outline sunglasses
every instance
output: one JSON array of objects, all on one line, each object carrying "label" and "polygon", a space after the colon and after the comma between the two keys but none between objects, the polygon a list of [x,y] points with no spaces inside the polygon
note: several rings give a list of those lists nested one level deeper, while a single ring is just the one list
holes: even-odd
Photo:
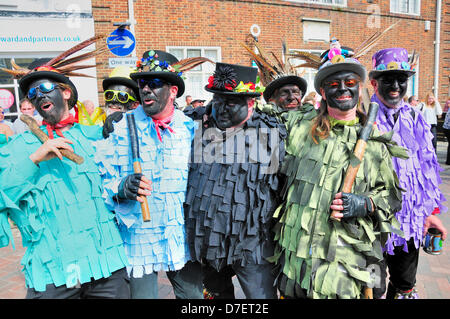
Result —
[{"label": "sunglasses", "polygon": [[58,85],[51,82],[45,82],[43,83],[40,84],[40,85],[29,89],[27,96],[29,99],[33,99],[35,98],[37,94],[37,90],[38,90],[42,93],[48,93],[52,91],[58,87]]},{"label": "sunglasses", "polygon": [[106,90],[104,93],[104,97],[105,101],[111,101],[115,99],[121,103],[126,103],[130,100],[134,102],[136,99],[128,93],[123,91],[110,90]]},{"label": "sunglasses", "polygon": [[153,79],[140,79],[138,80],[138,84],[139,88],[143,89],[146,85],[147,86],[151,89],[155,89],[163,87],[167,83],[157,78]]},{"label": "sunglasses", "polygon": [[340,86],[341,82],[343,82],[346,87],[351,88],[355,87],[359,82],[358,80],[354,79],[348,79],[341,81],[342,80],[335,80],[327,82],[325,82],[325,85],[332,88],[337,88]]}]

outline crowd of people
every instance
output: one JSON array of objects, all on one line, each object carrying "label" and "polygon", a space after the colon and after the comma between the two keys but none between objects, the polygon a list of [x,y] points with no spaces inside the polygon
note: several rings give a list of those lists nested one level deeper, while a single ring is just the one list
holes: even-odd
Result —
[{"label": "crowd of people", "polygon": [[[263,62],[258,68],[226,63],[215,63],[215,70],[203,88],[213,96],[210,101],[186,99],[186,106],[178,107],[175,101],[185,92],[184,73],[201,63],[212,63],[206,58],[188,66],[167,51],[147,50],[135,68],[116,68],[103,82],[105,109],[96,108],[88,102],[78,103],[78,93],[61,61],[39,59],[20,75],[19,84],[24,99],[20,104],[21,113],[34,116],[46,138],[42,141],[36,131],[17,121],[13,124],[14,136],[0,123],[0,133],[7,136],[0,151],[0,247],[7,246],[13,239],[8,218],[16,224],[27,249],[22,261],[27,290],[26,298],[158,298],[158,272],[165,271],[178,299],[229,299],[235,297],[232,277],[236,276],[246,297],[251,299],[302,298],[419,298],[415,288],[419,251],[428,228],[438,228],[444,240],[448,232],[437,215],[446,211],[435,147],[436,117],[443,113],[433,95],[428,96],[422,108],[417,109],[414,98],[404,102],[409,77],[415,73],[405,48],[388,48],[377,51],[372,58],[374,68],[368,71],[354,56],[354,51],[333,41],[331,48],[320,56],[314,81],[314,93],[307,95],[307,82],[287,67],[273,69]],[[368,79],[374,90],[369,109],[360,102],[364,83]],[[372,274],[373,264],[383,271],[375,286]],[[144,218],[143,213],[148,203],[150,218]],[[443,127],[450,132],[450,117]],[[352,170],[354,179],[347,178]]]}]

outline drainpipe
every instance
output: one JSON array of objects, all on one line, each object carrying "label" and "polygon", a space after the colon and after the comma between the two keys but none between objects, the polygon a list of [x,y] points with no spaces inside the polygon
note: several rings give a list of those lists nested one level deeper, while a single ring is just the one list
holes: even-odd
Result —
[{"label": "drainpipe", "polygon": [[[128,21],[130,24],[130,31],[135,37],[136,39],[135,30],[135,26],[136,22],[134,18],[134,0],[128,0],[128,12],[129,14]],[[136,57],[136,45],[132,53],[131,54],[132,57]]]},{"label": "drainpipe", "polygon": [[441,16],[441,12],[442,0],[437,0],[436,5],[436,23],[435,43],[435,48],[434,75],[434,94],[437,100],[439,100],[438,92],[439,86],[439,64],[440,56],[439,58],[440,52],[440,32]]}]

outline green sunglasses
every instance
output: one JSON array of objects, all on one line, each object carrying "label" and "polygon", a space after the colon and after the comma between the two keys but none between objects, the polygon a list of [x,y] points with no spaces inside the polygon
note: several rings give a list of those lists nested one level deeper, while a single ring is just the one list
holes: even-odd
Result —
[{"label": "green sunglasses", "polygon": [[126,103],[130,100],[134,102],[136,99],[128,93],[123,91],[111,90],[106,90],[104,93],[104,97],[105,101],[111,101],[115,99],[121,103]]}]

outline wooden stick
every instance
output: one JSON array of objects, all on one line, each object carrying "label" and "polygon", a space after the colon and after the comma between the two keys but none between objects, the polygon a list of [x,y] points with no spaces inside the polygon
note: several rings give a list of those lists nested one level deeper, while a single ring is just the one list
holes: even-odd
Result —
[{"label": "wooden stick", "polygon": [[[134,117],[134,114],[130,113],[126,114],[129,137],[129,141],[131,149],[133,162],[133,168],[135,173],[142,173],[142,170],[140,162],[139,146],[137,130]],[[141,207],[141,210],[144,222],[147,222],[151,220],[147,197],[143,195],[138,196],[144,200],[140,203]]]},{"label": "wooden stick", "polygon": [[[43,143],[45,143],[49,138],[39,127],[35,119],[32,117],[25,114],[20,115],[21,122],[22,120],[29,128],[32,133]],[[77,164],[81,164],[84,162],[84,158],[78,155],[71,151],[64,149],[59,149],[59,150],[63,156],[76,163]]]}]

